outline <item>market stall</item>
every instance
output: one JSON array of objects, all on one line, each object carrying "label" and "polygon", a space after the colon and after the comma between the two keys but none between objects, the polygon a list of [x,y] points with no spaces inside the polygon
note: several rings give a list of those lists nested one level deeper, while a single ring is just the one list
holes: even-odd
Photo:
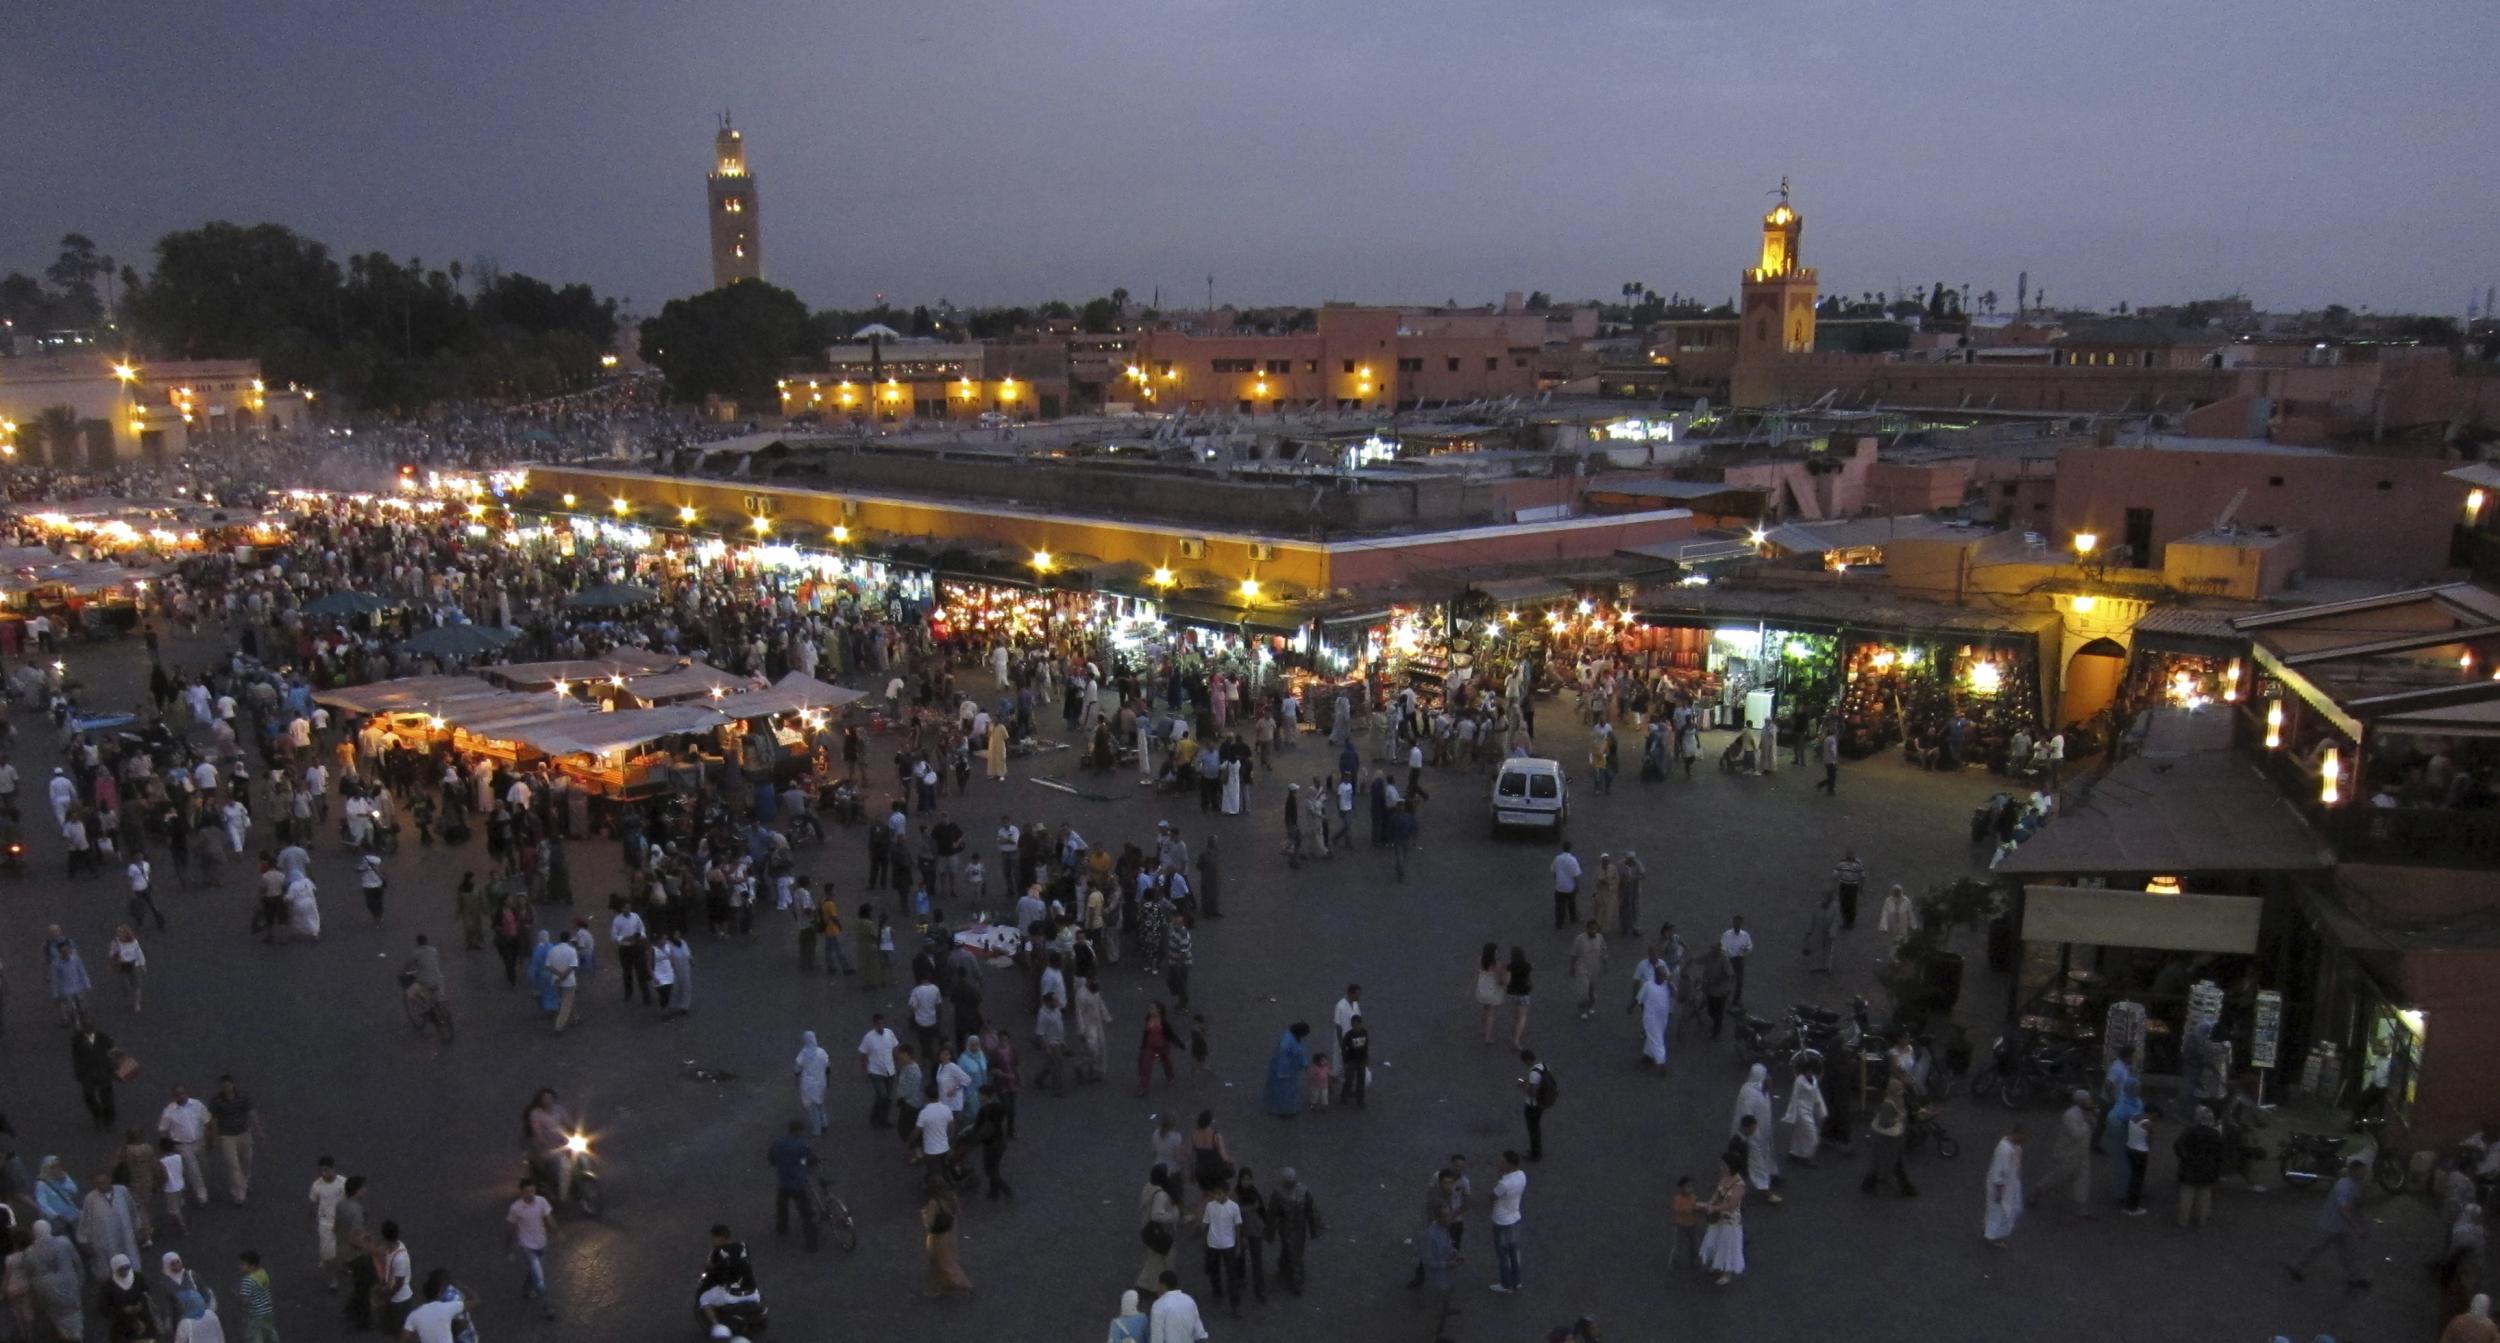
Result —
[{"label": "market stall", "polygon": [[676,737],[711,738],[727,720],[712,709],[694,703],[583,714],[555,720],[533,720],[511,725],[501,730],[516,746],[552,758],[561,772],[597,797],[634,798],[672,791],[696,791],[704,769],[720,760],[695,749],[682,758],[655,746]]}]

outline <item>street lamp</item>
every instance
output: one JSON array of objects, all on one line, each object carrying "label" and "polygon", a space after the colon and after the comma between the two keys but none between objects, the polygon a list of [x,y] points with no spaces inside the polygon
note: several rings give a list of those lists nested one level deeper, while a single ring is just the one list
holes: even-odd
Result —
[{"label": "street lamp", "polygon": [[1175,580],[1175,576],[1171,568],[1159,566],[1152,571],[1150,578],[1150,582],[1159,588],[1168,588]]},{"label": "street lamp", "polygon": [[679,510],[679,516],[681,523],[691,525],[697,520],[698,512],[694,506],[689,504],[681,506]]},{"label": "street lamp", "polygon": [[1253,576],[1243,579],[1238,590],[1245,604],[1254,603],[1259,599],[1262,588],[1261,582]]},{"label": "street lamp", "polygon": [[2073,539],[2073,547],[2078,556],[2087,559],[2097,551],[2099,538],[2096,532],[2085,530],[2076,532]]},{"label": "street lamp", "polygon": [[1032,553],[1030,559],[1031,565],[1037,572],[1046,573],[1050,571],[1054,561],[1052,554],[1046,550],[1037,550]]}]

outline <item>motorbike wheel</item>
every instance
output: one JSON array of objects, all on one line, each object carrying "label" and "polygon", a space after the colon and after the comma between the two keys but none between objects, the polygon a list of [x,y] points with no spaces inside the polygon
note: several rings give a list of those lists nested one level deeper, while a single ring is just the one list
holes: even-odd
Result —
[{"label": "motorbike wheel", "polygon": [[858,1239],[856,1223],[846,1205],[837,1197],[828,1194],[825,1199],[827,1228],[828,1235],[837,1248],[847,1252],[856,1250]]},{"label": "motorbike wheel", "polygon": [[1961,1150],[1957,1140],[1939,1129],[1936,1134],[1936,1154],[1942,1159],[1951,1159],[1957,1156]]},{"label": "motorbike wheel", "polygon": [[573,1183],[573,1200],[578,1210],[584,1215],[594,1219],[601,1216],[604,1208],[604,1198],[596,1177],[583,1174],[577,1171]]},{"label": "motorbike wheel", "polygon": [[2020,1109],[2026,1097],[2027,1087],[2020,1074],[2008,1073],[1998,1078],[1998,1096],[2005,1109]]},{"label": "motorbike wheel", "polygon": [[2409,1181],[2409,1161],[2404,1153],[2382,1149],[2377,1156],[2374,1173],[2382,1189],[2391,1194],[2403,1192]]},{"label": "motorbike wheel", "polygon": [[2279,1178],[2285,1187],[2302,1187],[2312,1178],[2303,1173],[2296,1173],[2291,1164],[2288,1154],[2278,1157],[2277,1165]]}]

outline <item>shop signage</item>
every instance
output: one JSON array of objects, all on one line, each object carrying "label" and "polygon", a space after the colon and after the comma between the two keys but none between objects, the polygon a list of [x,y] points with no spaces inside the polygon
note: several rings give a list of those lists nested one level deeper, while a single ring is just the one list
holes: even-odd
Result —
[{"label": "shop signage", "polygon": [[2271,1070],[2277,1066],[2281,1030],[2282,996],[2278,991],[2265,990],[2255,996],[2250,1062],[2251,1067]]}]

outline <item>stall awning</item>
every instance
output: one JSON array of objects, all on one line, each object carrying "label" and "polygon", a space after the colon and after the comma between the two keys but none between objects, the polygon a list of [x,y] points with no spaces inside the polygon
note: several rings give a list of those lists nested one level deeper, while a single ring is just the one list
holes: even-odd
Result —
[{"label": "stall awning", "polygon": [[2132,630],[2131,641],[2137,651],[2157,651],[2216,657],[2245,656],[2249,638],[2231,624],[2233,617],[2249,613],[2244,609],[2233,610],[2173,607],[2153,609],[2143,616]]},{"label": "stall awning", "polygon": [[746,720],[799,711],[838,709],[862,697],[864,692],[830,685],[794,670],[769,689],[731,695],[707,705],[728,718]]},{"label": "stall awning", "polygon": [[1165,599],[1159,610],[1165,618],[1185,624],[1226,631],[1239,629],[1286,634],[1297,632],[1302,624],[1302,613],[1292,608],[1248,608],[1184,597]]},{"label": "stall awning", "polygon": [[2141,751],[2103,774],[2068,779],[2059,814],[1995,866],[2000,875],[2144,875],[2326,870],[2333,855],[2257,767],[2231,750],[2228,714],[2167,708],[2152,713]]},{"label": "stall awning", "polygon": [[498,735],[550,755],[601,754],[647,744],[668,736],[713,730],[727,720],[721,714],[699,705],[673,705],[654,708],[587,714],[558,721],[532,722],[515,725]]},{"label": "stall awning", "polygon": [[748,679],[702,663],[695,663],[677,670],[629,679],[626,689],[628,694],[649,704],[656,705],[708,696],[716,687],[725,693],[738,693],[754,688]]},{"label": "stall awning", "polygon": [[2192,894],[2160,895],[2139,891],[2031,885],[2025,889],[2021,935],[2024,941],[2198,952],[2253,954],[2257,947],[2263,901],[2260,897]]},{"label": "stall awning", "polygon": [[446,724],[481,736],[500,737],[499,727],[537,718],[584,715],[595,711],[577,701],[564,700],[550,694],[528,694],[504,692],[490,697],[474,697],[446,703],[436,711]]},{"label": "stall awning", "polygon": [[679,663],[677,658],[636,648],[618,648],[594,658],[497,665],[481,668],[479,674],[517,688],[544,689],[559,680],[582,682],[607,679],[612,676],[631,678],[666,671]]},{"label": "stall awning", "polygon": [[353,714],[366,715],[390,711],[437,710],[455,701],[499,696],[509,693],[475,677],[460,675],[438,675],[403,678],[316,691],[312,697],[319,705]]}]

